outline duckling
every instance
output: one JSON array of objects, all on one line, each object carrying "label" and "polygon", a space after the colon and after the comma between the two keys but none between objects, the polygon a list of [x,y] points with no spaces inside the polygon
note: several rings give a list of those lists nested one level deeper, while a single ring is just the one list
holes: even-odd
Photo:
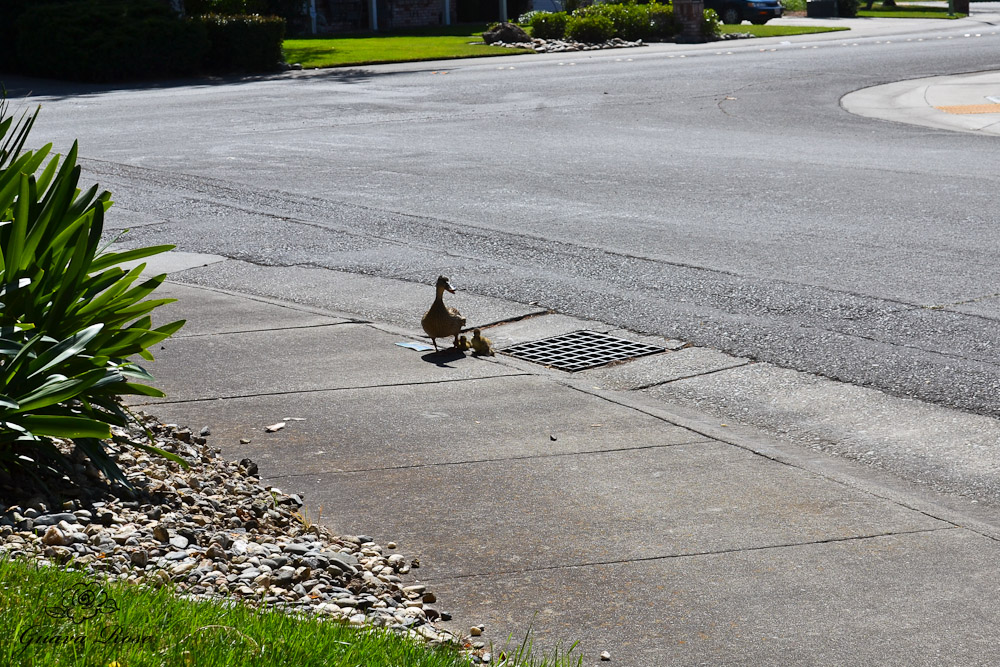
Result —
[{"label": "duckling", "polygon": [[471,349],[471,344],[465,335],[460,335],[458,339],[458,343],[456,344],[456,348],[461,351],[467,351]]},{"label": "duckling", "polygon": [[421,322],[423,329],[432,340],[436,351],[439,351],[435,338],[445,338],[454,336],[454,346],[458,347],[459,339],[459,334],[465,324],[466,320],[456,308],[444,306],[443,295],[445,291],[452,293],[456,292],[450,284],[449,278],[440,275],[435,284],[436,296],[430,308],[423,316]]},{"label": "duckling", "polygon": [[484,356],[494,356],[494,352],[491,341],[487,338],[481,335],[481,330],[477,327],[473,332],[473,336],[470,342],[474,354]]}]

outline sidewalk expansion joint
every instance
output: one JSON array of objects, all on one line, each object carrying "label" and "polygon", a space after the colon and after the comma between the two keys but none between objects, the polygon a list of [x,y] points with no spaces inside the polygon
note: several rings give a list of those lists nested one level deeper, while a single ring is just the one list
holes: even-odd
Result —
[{"label": "sidewalk expansion joint", "polygon": [[173,405],[211,402],[223,400],[238,400],[258,398],[272,396],[286,396],[290,395],[362,390],[385,388],[420,386],[425,386],[494,379],[532,376],[526,372],[500,375],[465,378],[446,379],[423,382],[407,382],[352,386],[270,391],[254,393],[204,397],[186,399],[164,400],[141,402],[133,404],[133,407],[141,407],[163,405]]},{"label": "sidewalk expansion joint", "polygon": [[698,435],[711,441],[738,448],[772,462],[806,473],[842,486],[862,492],[872,497],[891,503],[953,527],[959,527],[996,542],[1000,542],[1000,534],[988,528],[976,527],[974,522],[948,519],[941,515],[941,511],[932,511],[925,507],[908,492],[901,495],[881,486],[874,487],[852,475],[841,472],[830,473],[791,459],[780,451],[772,453],[739,441],[738,436],[705,432],[709,429],[702,428],[683,419],[672,419],[652,409],[644,409],[573,384],[565,383],[567,387],[596,398],[627,408]]},{"label": "sidewalk expansion joint", "polygon": [[197,333],[185,335],[180,334],[170,337],[173,339],[188,339],[259,333],[292,331],[351,325],[368,325],[368,322],[360,321],[346,321],[342,322],[333,322],[317,324],[292,326],[234,330],[230,331]]},{"label": "sidewalk expansion joint", "polygon": [[757,363],[751,360],[746,361],[721,368],[714,369],[698,373],[694,373],[687,375],[677,377],[662,381],[654,382],[638,386],[630,389],[630,391],[639,391],[666,385],[684,380],[703,377]]},{"label": "sidewalk expansion joint", "polygon": [[720,556],[833,544],[866,541],[901,536],[925,534],[959,529],[958,525],[946,527],[885,532],[876,534],[787,543],[682,553],[579,563],[572,563],[514,570],[503,570],[492,572],[481,572],[440,577],[424,576],[423,581],[434,582],[528,574],[543,572],[621,565],[638,564],[705,557]]},{"label": "sidewalk expansion joint", "polygon": [[[298,304],[269,297],[245,292],[241,292],[173,279],[164,280],[164,284],[172,284],[193,289],[198,289],[241,298],[256,302],[300,312],[305,312],[328,317],[335,319],[345,320],[345,323],[373,325],[372,321],[339,314],[333,314],[318,308],[302,304]],[[170,275],[176,276],[198,267],[193,267]],[[228,257],[226,261],[244,261]]]},{"label": "sidewalk expansion joint", "polygon": [[551,459],[568,457],[589,456],[627,452],[636,452],[686,446],[711,444],[714,440],[706,439],[697,439],[689,441],[677,443],[568,452],[529,454],[517,456],[449,461],[369,468],[353,469],[349,470],[341,469],[334,469],[282,475],[268,476],[268,480],[289,479],[311,477],[318,475],[352,475],[365,473],[447,467],[516,461]]}]

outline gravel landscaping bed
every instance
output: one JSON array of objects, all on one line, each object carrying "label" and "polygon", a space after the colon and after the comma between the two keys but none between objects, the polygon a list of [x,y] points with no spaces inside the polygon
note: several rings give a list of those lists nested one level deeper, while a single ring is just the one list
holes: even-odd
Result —
[{"label": "gravel landscaping bed", "polygon": [[[512,48],[529,48],[538,53],[551,53],[585,51],[608,49],[638,47],[647,46],[643,40],[627,41],[620,38],[614,38],[602,43],[582,43],[569,40],[550,40],[534,38],[529,42],[510,43],[499,41],[490,45]],[[719,41],[755,38],[752,33],[725,33],[719,37]]]},{"label": "gravel landscaping bed", "polygon": [[[207,443],[208,428],[197,434],[139,413],[140,422],[127,429],[115,428],[107,451],[123,470],[133,489],[109,483],[91,463],[73,454],[70,442],[56,443],[75,465],[72,472],[50,470],[35,480],[0,475],[0,556],[38,558],[42,563],[80,568],[104,578],[157,587],[171,584],[180,596],[195,599],[225,599],[318,615],[359,626],[387,628],[425,642],[462,644],[478,663],[484,644],[473,644],[433,624],[450,617],[436,606],[435,594],[411,579],[418,562],[394,551],[396,544],[378,545],[367,535],[338,536],[304,517],[302,497],[260,483],[256,465],[249,460],[230,462]],[[187,468],[132,447],[129,443],[146,441],[145,429],[152,434],[155,446],[177,455],[190,464]]]},{"label": "gravel landscaping bed", "polygon": [[539,53],[547,53],[583,51],[644,46],[644,42],[640,40],[634,41],[627,41],[619,38],[615,38],[599,44],[583,43],[567,40],[545,39],[535,38],[528,42],[507,43],[502,41],[492,42],[491,45],[512,48],[529,48]]}]

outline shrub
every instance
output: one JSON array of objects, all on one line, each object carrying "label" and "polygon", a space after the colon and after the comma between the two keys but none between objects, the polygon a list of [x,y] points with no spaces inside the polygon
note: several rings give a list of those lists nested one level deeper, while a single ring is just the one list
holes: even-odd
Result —
[{"label": "shrub", "polygon": [[718,15],[714,10],[706,9],[703,13],[703,19],[701,25],[702,36],[708,41],[712,41],[720,38],[722,31],[722,24]]},{"label": "shrub", "polygon": [[285,19],[287,25],[304,18],[306,14],[306,0],[184,0],[185,13],[189,16],[199,16],[211,14],[228,15],[251,15],[276,16]]},{"label": "shrub", "polygon": [[198,16],[211,14],[232,15],[244,15],[265,13],[266,9],[264,0],[184,0],[184,10],[190,16]]},{"label": "shrub", "polygon": [[566,36],[576,41],[586,43],[602,43],[614,37],[615,29],[612,20],[605,16],[599,15],[573,15],[568,18],[566,26]]},{"label": "shrub", "polygon": [[541,39],[562,39],[566,34],[566,28],[568,16],[565,12],[552,13],[546,12],[538,12],[531,19],[532,36]]},{"label": "shrub", "polygon": [[517,20],[517,24],[523,27],[526,26],[530,26],[534,16],[541,13],[549,13],[538,10],[531,10],[520,15]]},{"label": "shrub", "polygon": [[583,16],[604,16],[611,20],[614,30],[613,36],[632,41],[649,38],[651,34],[650,17],[648,5],[609,3],[593,5],[577,11],[577,14]]},{"label": "shrub", "polygon": [[[51,438],[72,438],[76,448],[109,478],[128,484],[115,463],[105,453],[102,439],[110,438],[110,424],[124,425],[128,419],[117,397],[123,393],[163,397],[162,392],[138,382],[152,379],[143,369],[127,360],[136,354],[151,360],[148,350],[183,326],[183,320],[153,328],[149,314],[155,307],[173,300],[144,300],[165,278],[164,274],[138,283],[144,264],[127,272],[117,265],[168,250],[170,245],[120,252],[99,252],[104,212],[111,206],[110,195],[94,186],[82,194],[77,188],[80,177],[76,143],[60,165],[59,155],[48,158],[51,144],[36,151],[22,150],[37,113],[23,116],[16,124],[6,115],[7,103],[0,99],[0,468],[27,470],[49,463],[67,464]],[[159,449],[140,444],[142,448],[164,455]]]},{"label": "shrub", "polygon": [[671,4],[662,4],[651,2],[648,6],[650,25],[650,38],[662,41],[670,41],[674,39],[679,29],[673,13],[673,8]]},{"label": "shrub", "polygon": [[255,15],[233,16],[207,15],[195,19],[203,24],[210,44],[204,63],[205,70],[216,72],[263,72],[278,69],[283,60],[282,45],[285,29],[285,20],[277,17],[264,17]]},{"label": "shrub", "polygon": [[838,16],[842,18],[851,18],[856,17],[860,5],[859,0],[837,0],[837,4]]},{"label": "shrub", "polygon": [[40,76],[90,81],[105,81],[190,75],[197,71],[207,47],[203,26],[178,18],[166,3],[156,0],[94,0],[87,2],[40,3],[28,5],[17,21],[16,58],[19,72]]}]

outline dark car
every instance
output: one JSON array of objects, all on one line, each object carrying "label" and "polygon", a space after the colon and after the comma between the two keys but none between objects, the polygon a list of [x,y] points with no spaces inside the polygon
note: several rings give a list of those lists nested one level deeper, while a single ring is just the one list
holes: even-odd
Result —
[{"label": "dark car", "polygon": [[745,20],[757,25],[762,25],[772,18],[780,18],[783,13],[783,8],[779,0],[704,0],[704,9],[713,9],[724,24],[738,24]]}]

